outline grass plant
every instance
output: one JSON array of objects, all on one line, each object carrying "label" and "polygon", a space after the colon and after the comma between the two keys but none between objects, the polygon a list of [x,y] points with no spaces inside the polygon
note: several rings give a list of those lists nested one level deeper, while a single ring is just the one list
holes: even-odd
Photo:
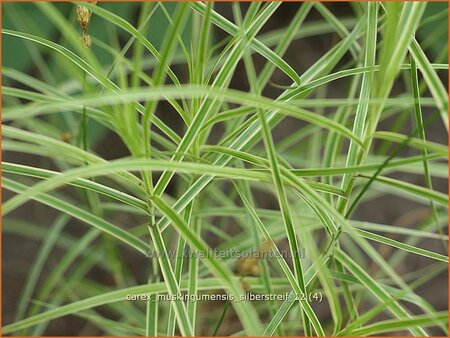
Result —
[{"label": "grass plant", "polygon": [[[439,284],[438,297],[447,299],[448,237],[447,159],[448,155],[447,34],[429,35],[430,28],[448,20],[447,7],[421,2],[357,2],[341,5],[346,15],[336,14],[333,6],[314,1],[288,5],[281,2],[219,3],[209,2],[73,3],[3,3],[2,140],[3,235],[9,241],[34,243],[38,248],[19,283],[4,270],[4,294],[14,282],[22,289],[1,329],[5,335],[43,335],[56,332],[51,324],[75,317],[84,325],[77,334],[156,336],[233,335],[361,336],[395,334],[419,336],[448,335],[448,308],[423,290]],[[225,295],[234,299],[220,302],[185,300],[177,295]],[[271,253],[270,258],[246,259],[216,253],[233,252]],[[285,295],[285,298],[261,301],[239,300],[245,295]],[[292,14],[281,28],[276,19],[287,5]],[[331,41],[318,55],[311,52],[318,41]],[[3,265],[16,264],[6,252]],[[27,24],[31,16],[46,25]],[[24,54],[24,59],[11,59],[13,53]],[[166,294],[174,298],[169,302],[158,297]],[[142,294],[149,296],[139,302],[133,299]]]}]

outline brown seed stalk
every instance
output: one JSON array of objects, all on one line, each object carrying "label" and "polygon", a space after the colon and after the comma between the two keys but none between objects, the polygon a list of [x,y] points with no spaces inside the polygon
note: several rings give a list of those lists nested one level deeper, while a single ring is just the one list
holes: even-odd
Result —
[{"label": "brown seed stalk", "polygon": [[[90,23],[92,12],[85,7],[81,5],[77,5],[76,10],[77,16],[77,20],[81,27],[83,31],[83,35],[80,38],[80,40],[85,47],[89,49],[91,48],[92,44],[92,40],[88,32],[88,28]],[[97,1],[88,1],[94,5],[98,4],[97,3]]]},{"label": "brown seed stalk", "polygon": [[83,6],[77,5],[76,11],[77,13],[77,20],[84,31],[87,31],[90,21],[91,13],[87,8]]},{"label": "brown seed stalk", "polygon": [[90,36],[87,32],[84,31],[82,36],[80,38],[81,43],[87,48],[90,49],[92,45],[92,40]]}]

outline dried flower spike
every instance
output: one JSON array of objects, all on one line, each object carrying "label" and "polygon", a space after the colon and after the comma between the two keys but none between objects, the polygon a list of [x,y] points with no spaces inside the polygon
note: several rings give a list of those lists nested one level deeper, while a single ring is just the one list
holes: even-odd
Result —
[{"label": "dried flower spike", "polygon": [[66,131],[65,131],[60,134],[60,138],[63,142],[70,143],[72,139],[72,134],[70,132]]},{"label": "dried flower spike", "polygon": [[82,33],[84,34],[80,38],[81,43],[87,48],[90,49],[92,45],[92,40],[89,34],[85,32]]},{"label": "dried flower spike", "polygon": [[77,5],[77,11],[76,9],[77,15],[77,20],[84,31],[86,31],[89,25],[91,13],[90,12],[87,8],[83,6]]}]

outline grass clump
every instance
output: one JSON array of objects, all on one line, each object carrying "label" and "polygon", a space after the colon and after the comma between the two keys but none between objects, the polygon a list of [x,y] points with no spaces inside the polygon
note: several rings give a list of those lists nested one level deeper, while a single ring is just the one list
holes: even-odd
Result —
[{"label": "grass clump", "polygon": [[[140,336],[247,335],[346,336],[392,334],[423,336],[448,334],[447,295],[447,161],[448,101],[446,88],[447,36],[429,36],[429,27],[448,22],[438,4],[424,2],[327,4],[308,2],[295,4],[252,2],[246,5],[193,2],[167,3],[84,3],[75,4],[51,3],[2,4],[5,15],[3,34],[4,63],[2,71],[3,115],[3,233],[6,238],[4,292],[18,282],[9,265],[22,257],[10,249],[10,243],[28,243],[37,252],[21,272],[26,278],[9,297],[2,333],[25,335],[136,335]],[[41,27],[28,23],[26,14],[46,23]],[[22,51],[24,59],[9,57],[16,51]],[[77,322],[77,329],[63,328]],[[433,284],[436,294],[426,292]]]}]

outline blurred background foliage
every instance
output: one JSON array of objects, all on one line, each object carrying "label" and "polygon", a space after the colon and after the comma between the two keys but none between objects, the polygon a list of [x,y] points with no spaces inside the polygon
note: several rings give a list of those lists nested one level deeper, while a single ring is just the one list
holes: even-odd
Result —
[{"label": "blurred background foliage", "polygon": [[[12,29],[32,33],[39,36],[50,37],[62,45],[70,48],[62,38],[55,25],[48,21],[47,17],[39,8],[28,3],[2,3],[3,23],[3,28]],[[7,47],[3,51],[3,66],[10,67],[26,72],[33,71],[34,67],[42,63],[42,58],[46,56],[49,62],[46,68],[51,68],[56,61],[46,48],[26,43],[22,40],[8,36],[3,36],[3,45]],[[423,22],[418,31],[419,40],[432,36],[423,48],[435,55],[429,55],[435,58],[442,48],[442,40],[446,41],[448,36],[448,24],[447,20],[448,4],[444,2],[428,4],[425,12]],[[90,32],[95,40],[116,42],[116,35],[111,35],[112,29],[120,39],[127,39],[127,33],[123,31],[117,31],[116,27],[103,20],[96,20],[94,15],[89,28]],[[105,2],[100,5],[136,26],[141,4],[137,2]],[[161,8],[157,8],[150,22],[147,37],[158,49],[161,45],[164,34],[169,24],[166,17]],[[75,14],[75,8],[72,3],[58,3],[57,6],[63,15],[70,17],[75,27],[77,26]],[[113,61],[109,53],[94,43],[92,50],[95,55],[107,65]],[[167,2],[165,7],[169,13],[173,13],[177,3]],[[190,25],[186,24],[183,39],[189,42],[190,34]],[[35,52],[28,54],[22,53],[25,44],[28,49],[34,49],[38,48],[40,53]],[[351,7],[347,4],[331,4],[332,6],[346,7],[350,15]],[[436,21],[439,16],[441,20]]]}]

